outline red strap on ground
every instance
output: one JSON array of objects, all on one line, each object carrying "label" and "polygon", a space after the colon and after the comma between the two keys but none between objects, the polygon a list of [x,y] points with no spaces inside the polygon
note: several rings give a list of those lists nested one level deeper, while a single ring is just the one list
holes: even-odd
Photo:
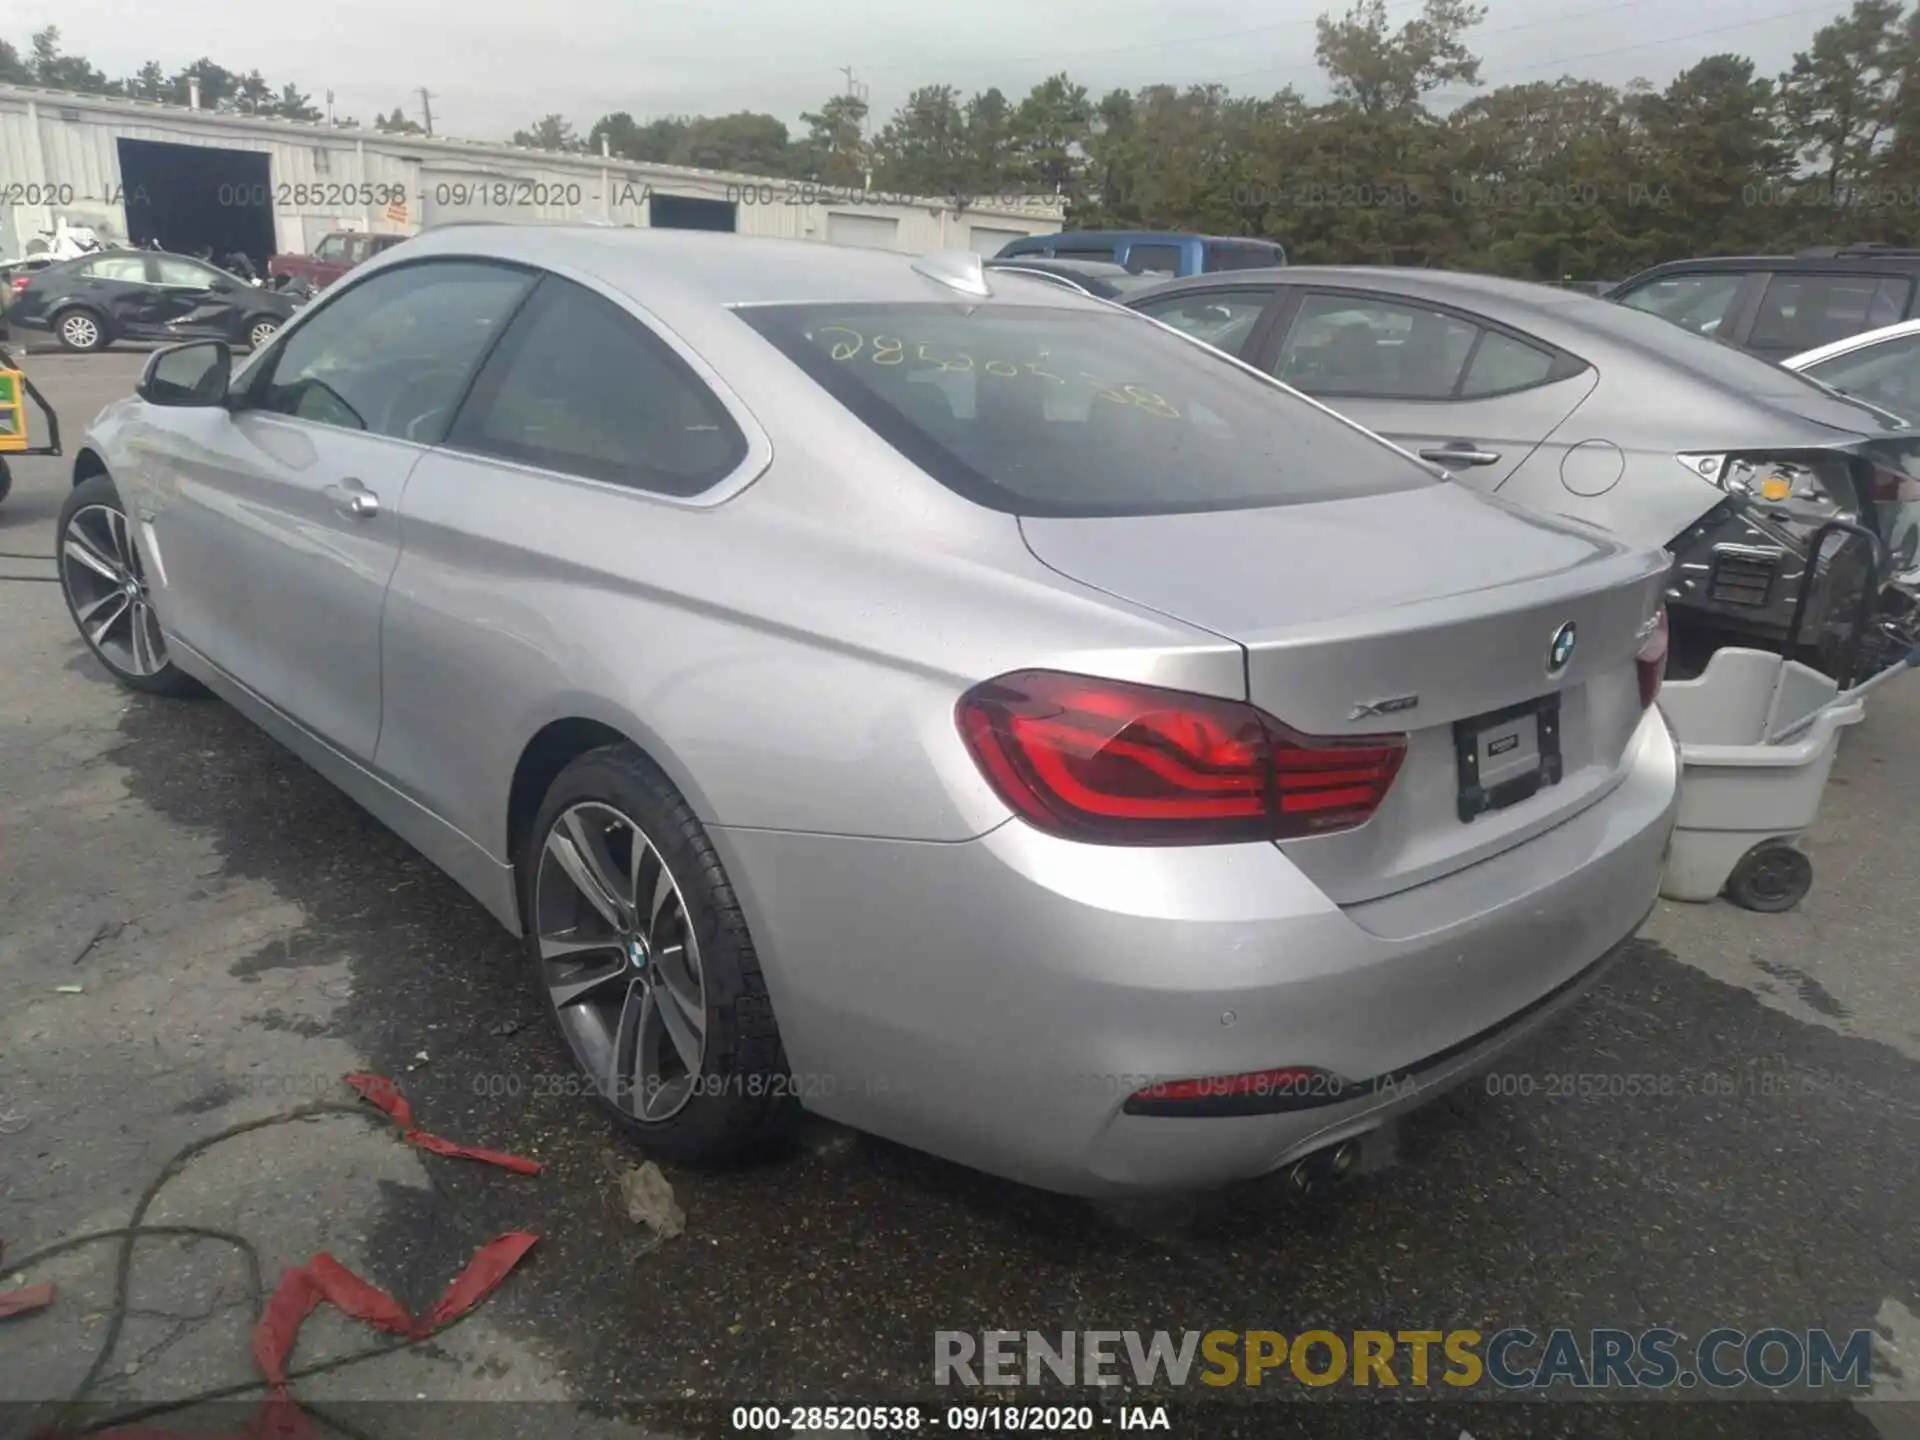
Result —
[{"label": "red strap on ground", "polygon": [[[238,1440],[317,1440],[312,1423],[288,1394],[286,1366],[302,1323],[323,1301],[380,1330],[422,1340],[462,1315],[495,1289],[538,1240],[529,1232],[507,1232],[482,1246],[424,1319],[416,1319],[393,1297],[353,1273],[324,1251],[302,1266],[286,1269],[254,1330],[253,1347],[256,1364],[275,1390]],[[100,1440],[189,1440],[172,1432],[145,1430],[106,1431]]]},{"label": "red strap on ground", "polygon": [[541,1163],[524,1157],[457,1143],[416,1128],[410,1106],[389,1078],[371,1073],[354,1073],[344,1077],[345,1082],[394,1121],[408,1142],[433,1153],[453,1158],[469,1159],[497,1166],[520,1174],[535,1175],[542,1171]]},{"label": "red strap on ground", "polygon": [[416,1339],[423,1338],[465,1313],[494,1289],[538,1240],[528,1232],[508,1232],[482,1246],[424,1320],[415,1319],[395,1298],[357,1276],[323,1251],[304,1266],[287,1269],[254,1330],[253,1347],[257,1366],[272,1385],[282,1388],[288,1383],[285,1366],[302,1323],[322,1301],[378,1329]]},{"label": "red strap on ground", "polygon": [[49,1283],[40,1283],[15,1291],[0,1293],[0,1320],[36,1312],[51,1305],[55,1297],[55,1287]]}]

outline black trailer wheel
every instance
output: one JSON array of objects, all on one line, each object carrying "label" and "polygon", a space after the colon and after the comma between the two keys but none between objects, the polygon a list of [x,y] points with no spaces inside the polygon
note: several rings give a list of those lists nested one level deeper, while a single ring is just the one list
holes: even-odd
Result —
[{"label": "black trailer wheel", "polygon": [[1724,889],[1727,898],[1744,908],[1761,913],[1780,913],[1794,908],[1809,893],[1813,878],[1813,868],[1807,856],[1791,846],[1775,842],[1767,842],[1753,848],[1737,864]]}]

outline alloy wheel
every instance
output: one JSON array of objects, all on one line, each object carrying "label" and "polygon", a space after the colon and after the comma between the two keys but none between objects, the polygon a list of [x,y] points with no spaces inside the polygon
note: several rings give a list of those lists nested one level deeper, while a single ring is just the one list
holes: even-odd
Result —
[{"label": "alloy wheel", "polygon": [[76,621],[91,646],[119,670],[145,679],[167,668],[168,655],[137,548],[132,543],[123,511],[98,503],[76,510],[68,523],[60,558],[61,581]]},{"label": "alloy wheel", "polygon": [[61,325],[62,338],[75,349],[92,349],[100,339],[98,326],[92,318],[84,314],[70,315]]},{"label": "alloy wheel", "polygon": [[559,814],[541,847],[533,889],[533,907],[542,982],[575,1057],[598,1093],[637,1120],[660,1123],[679,1113],[696,1091],[704,1058],[708,1021],[704,972],[684,896],[660,850],[633,819],[605,802],[582,801]]},{"label": "alloy wheel", "polygon": [[267,343],[277,331],[279,324],[269,321],[261,321],[254,324],[248,332],[248,341],[251,348],[259,348]]}]

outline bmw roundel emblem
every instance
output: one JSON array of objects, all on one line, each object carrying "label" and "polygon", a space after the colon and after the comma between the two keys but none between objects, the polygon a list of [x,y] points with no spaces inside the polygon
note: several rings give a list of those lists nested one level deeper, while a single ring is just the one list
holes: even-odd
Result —
[{"label": "bmw roundel emblem", "polygon": [[1573,622],[1566,622],[1555,632],[1550,645],[1547,663],[1548,674],[1557,674],[1566,668],[1574,653],[1577,641],[1577,628]]}]

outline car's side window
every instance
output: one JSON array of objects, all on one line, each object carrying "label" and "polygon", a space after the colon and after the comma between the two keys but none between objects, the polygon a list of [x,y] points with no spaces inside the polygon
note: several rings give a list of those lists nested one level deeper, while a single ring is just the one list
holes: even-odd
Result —
[{"label": "car's side window", "polygon": [[1795,351],[1812,348],[1897,321],[1904,316],[1911,293],[1911,282],[1906,277],[1801,273],[1782,273],[1772,276],[1757,311],[1748,343],[1755,348]]},{"label": "car's side window", "polygon": [[322,260],[338,260],[344,258],[346,253],[347,236],[335,234],[325,237],[315,249],[315,257]]},{"label": "car's side window", "polygon": [[142,284],[148,283],[147,269],[145,257],[137,255],[117,255],[102,257],[88,262],[85,274],[94,279]]},{"label": "car's side window", "polygon": [[1677,275],[1655,280],[1620,297],[1620,304],[1652,314],[1702,335],[1716,337],[1747,276],[1747,272],[1719,270],[1710,272]]},{"label": "car's side window", "polygon": [[448,437],[448,445],[545,469],[677,496],[690,496],[706,490],[737,468],[747,452],[747,440],[719,400],[683,360],[633,315],[580,285],[550,275],[546,276],[477,382]]},{"label": "car's side window", "polygon": [[1806,367],[1802,372],[1836,389],[1910,419],[1920,419],[1920,335],[1907,335],[1855,350]]},{"label": "car's side window", "polygon": [[1182,255],[1179,247],[1172,245],[1136,243],[1128,247],[1126,263],[1128,268],[1135,273],[1149,273],[1176,276],[1180,273]]},{"label": "car's side window", "polygon": [[1136,306],[1143,313],[1231,354],[1239,355],[1271,299],[1270,292],[1255,290],[1191,292]]},{"label": "car's side window", "polygon": [[171,256],[155,256],[154,261],[157,270],[158,284],[184,288],[207,289],[223,277],[211,269]]},{"label": "car's side window", "polygon": [[497,263],[453,259],[429,261],[386,271],[346,288],[290,333],[249,388],[242,407],[429,444],[439,442],[475,370],[534,282],[531,272]]},{"label": "car's side window", "polygon": [[1344,396],[1436,400],[1453,398],[1480,328],[1454,315],[1412,304],[1367,295],[1309,294],[1301,304],[1276,362],[1276,377],[1306,393]]},{"label": "car's side window", "polygon": [[1549,378],[1555,366],[1555,357],[1552,353],[1497,331],[1485,332],[1469,363],[1459,391],[1460,398],[1480,398],[1504,394],[1541,384]]}]

